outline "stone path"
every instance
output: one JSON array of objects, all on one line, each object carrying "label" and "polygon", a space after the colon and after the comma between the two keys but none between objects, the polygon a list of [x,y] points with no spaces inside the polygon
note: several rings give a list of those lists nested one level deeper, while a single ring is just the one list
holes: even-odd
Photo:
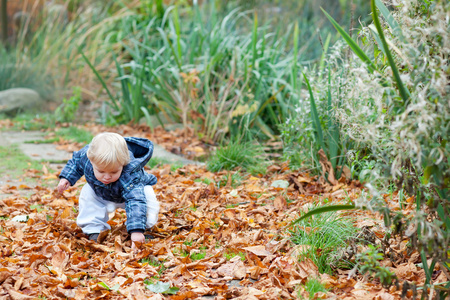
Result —
[{"label": "stone path", "polygon": [[[40,143],[29,143],[33,141],[44,141],[45,133],[38,131],[10,132],[0,132],[0,147],[7,147],[16,143],[21,151],[32,159],[47,161],[51,163],[64,163],[71,158],[72,153],[56,149],[56,144]],[[169,152],[159,145],[155,145],[154,149],[153,158],[161,159],[163,161],[172,164],[180,164],[184,165],[191,164],[201,164],[198,162],[189,160]]]}]

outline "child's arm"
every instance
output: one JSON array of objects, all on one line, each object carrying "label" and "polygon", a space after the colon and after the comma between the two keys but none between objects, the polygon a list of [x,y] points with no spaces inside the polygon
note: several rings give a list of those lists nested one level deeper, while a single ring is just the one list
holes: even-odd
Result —
[{"label": "child's arm", "polygon": [[[74,151],[72,158],[68,161],[66,165],[60,173],[59,177],[68,181],[70,185],[74,185],[84,174],[84,170],[83,166],[88,160],[86,154],[88,147],[89,146],[85,146],[84,148],[79,151]],[[59,184],[58,187],[59,189]]]},{"label": "child's arm", "polygon": [[144,191],[144,186],[141,182],[137,183],[133,182],[124,188],[125,191],[123,195],[126,203],[125,209],[126,209],[127,220],[126,223],[127,231],[131,233],[132,245],[133,251],[135,248],[134,242],[139,242],[143,243],[145,240],[144,231],[146,230],[147,212],[147,202]]}]

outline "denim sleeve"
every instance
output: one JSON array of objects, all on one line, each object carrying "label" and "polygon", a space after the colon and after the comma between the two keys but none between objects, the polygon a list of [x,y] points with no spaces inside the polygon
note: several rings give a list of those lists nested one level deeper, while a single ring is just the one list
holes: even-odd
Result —
[{"label": "denim sleeve", "polygon": [[74,185],[84,174],[84,170],[82,166],[82,161],[81,156],[86,154],[85,153],[84,151],[77,151],[79,152],[74,152],[72,157],[68,162],[61,172],[59,176],[59,178],[63,178],[67,179],[70,183],[72,185]]},{"label": "denim sleeve", "polygon": [[127,218],[126,226],[128,232],[135,230],[140,230],[145,231],[146,227],[147,213],[147,202],[144,191],[144,186],[141,182],[136,183],[136,181],[126,186],[123,196],[125,200],[126,206],[125,206]]},{"label": "denim sleeve", "polygon": [[143,182],[145,185],[152,185],[152,186],[156,184],[157,183],[157,179],[155,175],[148,173],[145,171],[143,171],[144,175],[144,179]]}]

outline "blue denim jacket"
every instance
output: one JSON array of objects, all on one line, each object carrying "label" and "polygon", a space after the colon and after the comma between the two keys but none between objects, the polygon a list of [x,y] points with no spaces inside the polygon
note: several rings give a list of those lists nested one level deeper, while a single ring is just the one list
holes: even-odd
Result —
[{"label": "blue denim jacket", "polygon": [[106,200],[118,203],[126,203],[126,209],[127,221],[126,226],[128,232],[140,231],[143,232],[146,228],[146,218],[147,209],[146,198],[144,192],[144,185],[156,185],[157,179],[153,174],[149,174],[143,169],[153,155],[153,143],[145,138],[125,137],[130,154],[130,163],[124,167],[120,177],[117,181],[106,185],[96,179],[92,165],[87,156],[87,151],[90,145],[87,145],[79,151],[75,151],[73,155],[59,175],[60,178],[65,178],[73,185],[84,175],[88,184],[92,187],[95,193],[102,198]]}]

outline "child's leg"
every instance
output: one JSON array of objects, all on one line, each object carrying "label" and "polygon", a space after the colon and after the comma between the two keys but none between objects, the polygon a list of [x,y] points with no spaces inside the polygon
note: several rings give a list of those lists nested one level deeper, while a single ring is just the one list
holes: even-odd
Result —
[{"label": "child's leg", "polygon": [[152,227],[157,223],[159,210],[160,206],[158,200],[157,202],[156,196],[153,190],[152,186],[148,185],[144,187],[144,192],[146,197],[147,203],[147,223],[146,223],[148,230]]},{"label": "child's leg", "polygon": [[108,230],[112,227],[106,222],[109,220],[108,212],[112,211],[111,203],[113,202],[106,201],[96,195],[94,191],[89,184],[85,184],[82,189],[80,194],[79,201],[79,213],[77,219],[77,225],[81,227],[82,230],[85,234],[100,233],[101,231]]}]

